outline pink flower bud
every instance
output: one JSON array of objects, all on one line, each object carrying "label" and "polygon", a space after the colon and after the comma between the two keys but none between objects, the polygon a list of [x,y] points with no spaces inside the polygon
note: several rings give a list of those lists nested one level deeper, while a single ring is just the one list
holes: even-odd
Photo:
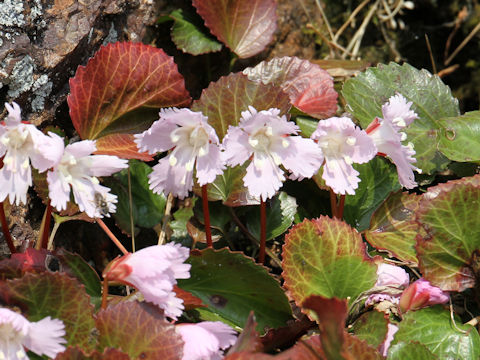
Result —
[{"label": "pink flower bud", "polygon": [[419,279],[413,283],[402,293],[399,304],[402,311],[405,312],[409,310],[416,310],[433,305],[445,303],[449,301],[449,294],[443,291],[439,288],[431,285],[427,280]]}]

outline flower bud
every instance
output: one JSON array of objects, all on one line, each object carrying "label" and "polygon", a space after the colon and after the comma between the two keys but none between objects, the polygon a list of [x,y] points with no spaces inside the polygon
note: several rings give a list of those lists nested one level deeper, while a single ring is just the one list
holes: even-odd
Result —
[{"label": "flower bud", "polygon": [[433,305],[445,303],[449,301],[449,294],[443,291],[439,288],[431,285],[427,280],[419,279],[410,285],[401,295],[399,305],[403,313],[410,310],[416,310]]}]

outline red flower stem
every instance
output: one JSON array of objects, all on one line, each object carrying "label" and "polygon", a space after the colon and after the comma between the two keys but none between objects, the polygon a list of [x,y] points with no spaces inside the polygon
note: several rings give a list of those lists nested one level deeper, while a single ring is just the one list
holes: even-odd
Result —
[{"label": "red flower stem", "polygon": [[332,217],[337,217],[338,219],[337,212],[337,197],[335,193],[334,193],[332,189],[330,189],[330,201],[331,207]]},{"label": "red flower stem", "polygon": [[16,253],[16,249],[13,242],[12,238],[10,234],[4,210],[4,203],[0,201],[0,219],[2,227],[3,234],[8,246],[11,253],[12,254]]},{"label": "red flower stem", "polygon": [[121,243],[105,224],[102,219],[98,218],[96,218],[96,221],[99,225],[110,238],[114,243],[120,250],[124,255],[127,255],[129,253]]},{"label": "red flower stem", "polygon": [[45,220],[43,225],[44,225],[42,236],[41,247],[43,249],[47,249],[50,231],[51,216],[52,218],[51,211],[52,207],[51,206],[50,201],[49,199],[45,213]]},{"label": "red flower stem", "polygon": [[213,247],[212,237],[211,232],[211,228],[209,210],[208,203],[207,184],[206,184],[202,186],[202,202],[203,206],[204,222],[205,227],[206,237],[207,246],[211,248]]},{"label": "red flower stem", "polygon": [[260,205],[260,241],[259,258],[258,262],[262,264],[265,262],[265,258],[266,238],[266,204],[262,197],[259,199],[261,200]]},{"label": "red flower stem", "polygon": [[102,301],[101,302],[101,309],[106,309],[107,305],[108,287],[108,281],[109,280],[105,279],[103,281]]},{"label": "red flower stem", "polygon": [[344,206],[345,200],[346,195],[341,195],[337,210],[337,217],[340,219],[344,218],[343,217]]}]

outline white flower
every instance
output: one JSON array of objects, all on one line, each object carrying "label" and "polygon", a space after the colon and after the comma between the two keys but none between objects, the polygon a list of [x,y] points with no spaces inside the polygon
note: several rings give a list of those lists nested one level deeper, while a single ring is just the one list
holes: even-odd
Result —
[{"label": "white flower", "polygon": [[66,348],[61,344],[66,343],[63,337],[65,333],[63,321],[47,317],[37,322],[30,322],[23,316],[6,308],[0,308],[0,359],[11,360],[21,360],[28,359],[24,347],[39,355],[45,355],[51,358],[55,358],[58,353],[63,352]]},{"label": "white flower", "polygon": [[366,132],[373,140],[378,150],[378,155],[388,156],[396,166],[400,184],[406,188],[411,189],[417,186],[413,171],[421,172],[421,170],[411,164],[417,160],[413,157],[415,154],[413,144],[403,145],[402,141],[406,140],[406,134],[400,131],[418,117],[417,114],[410,109],[412,102],[407,102],[402,95],[398,94],[391,97],[387,103],[382,106],[383,119],[377,118],[367,127]]},{"label": "white flower", "polygon": [[250,159],[252,160],[247,169],[246,175],[242,180],[252,196],[265,200],[274,196],[281,186],[285,179],[284,170],[279,166],[282,166],[291,173],[290,178],[299,179],[311,177],[317,172],[323,161],[323,157],[320,148],[310,139],[306,139],[299,136],[291,136],[297,134],[299,130],[298,126],[288,121],[285,115],[279,116],[281,110],[273,108],[259,112],[254,108],[250,106],[248,110],[241,113],[242,117],[237,127],[230,126],[223,141],[224,151],[223,156],[227,165],[232,166],[240,165]]},{"label": "white flower", "polygon": [[322,176],[328,186],[337,194],[354,194],[360,181],[358,172],[353,168],[352,163],[365,163],[371,160],[376,154],[377,150],[373,142],[366,133],[355,125],[352,120],[346,117],[333,117],[328,119],[319,121],[316,131],[311,136],[312,140],[316,140],[325,158],[325,163]]},{"label": "white flower", "polygon": [[222,351],[235,343],[237,335],[235,331],[229,326],[219,321],[215,322],[206,321],[194,324],[180,324],[176,325],[176,331],[181,335],[184,342],[183,355],[182,360],[218,360],[222,358]]},{"label": "white flower", "polygon": [[169,244],[151,246],[138,251],[113,260],[104,272],[104,277],[109,281],[119,281],[137,288],[142,294],[145,300],[154,303],[164,310],[165,315],[173,319],[177,319],[182,314],[183,306],[183,301],[175,296],[173,288],[176,283],[176,279],[185,279],[191,277],[189,272],[191,265],[183,263],[189,257],[189,249],[178,244],[167,243]]},{"label": "white flower", "polygon": [[141,134],[135,135],[135,141],[140,151],[147,151],[151,154],[162,152],[172,149],[169,155],[161,159],[157,165],[153,167],[153,171],[149,176],[150,188],[157,193],[170,193],[182,199],[186,197],[193,186],[193,171],[196,170],[196,175],[199,185],[203,185],[213,182],[217,175],[222,174],[224,166],[220,157],[219,140],[213,128],[207,122],[207,118],[200,112],[193,112],[188,109],[171,108],[160,110],[160,119],[153,123],[151,127]]},{"label": "white flower", "polygon": [[[53,170],[47,173],[47,178],[51,205],[59,211],[66,209],[67,203],[70,199],[70,188],[73,192],[75,202],[79,207],[80,211],[85,212],[89,217],[96,218],[107,216],[116,210],[115,204],[117,201],[117,197],[109,192],[109,188],[100,185],[97,176],[108,176],[128,166],[128,162],[115,156],[103,155],[90,155],[96,150],[95,141],[85,140],[73,144],[67,145],[64,150],[61,160],[54,166]],[[56,141],[58,146],[63,147],[63,139],[54,134],[50,134]]]},{"label": "white flower", "polygon": [[21,122],[21,110],[18,104],[13,103],[13,107],[6,103],[5,105],[9,113],[5,121],[5,125],[0,125],[0,157],[4,156],[3,161],[3,166],[0,170],[0,201],[4,201],[8,195],[10,203],[26,203],[26,196],[28,189],[32,184],[32,178],[30,164],[40,172],[44,171],[51,167],[59,160],[61,153],[57,151],[52,138],[44,134],[32,124],[25,124]]}]

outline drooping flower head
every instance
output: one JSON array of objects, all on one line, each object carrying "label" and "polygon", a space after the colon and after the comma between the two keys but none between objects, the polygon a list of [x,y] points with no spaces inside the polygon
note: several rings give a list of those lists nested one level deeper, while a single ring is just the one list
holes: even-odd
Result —
[{"label": "drooping flower head", "polygon": [[8,195],[10,203],[26,203],[26,196],[28,189],[32,184],[32,178],[30,164],[40,172],[42,172],[53,166],[56,161],[60,158],[61,154],[54,150],[52,138],[44,134],[32,124],[26,124],[21,122],[21,110],[18,104],[13,102],[13,107],[7,103],[4,103],[9,113],[5,121],[5,125],[0,125],[0,157],[4,156],[3,159],[3,166],[0,170],[0,201],[4,201]]},{"label": "drooping flower head", "polygon": [[105,155],[91,155],[96,149],[95,141],[86,140],[67,145],[64,149],[63,139],[54,134],[50,133],[51,137],[55,139],[56,145],[62,155],[60,161],[54,166],[53,170],[47,173],[47,178],[51,205],[59,211],[66,209],[67,203],[70,199],[70,192],[72,190],[75,202],[79,207],[80,211],[85,212],[89,217],[96,218],[107,216],[116,210],[115,204],[117,201],[117,197],[109,192],[109,188],[99,184],[98,176],[108,176],[128,166],[127,160],[121,159],[115,156]]},{"label": "drooping flower head", "polygon": [[194,112],[188,109],[171,108],[160,110],[160,119],[153,123],[151,127],[141,134],[135,135],[135,141],[140,151],[147,151],[151,154],[172,150],[168,156],[161,159],[157,165],[153,167],[153,171],[149,176],[150,188],[157,193],[170,193],[182,199],[186,197],[193,186],[193,171],[196,170],[196,177],[199,184],[204,185],[214,181],[216,176],[222,174],[224,166],[220,157],[219,140],[213,128],[207,122],[207,118],[200,112]]},{"label": "drooping flower head", "polygon": [[448,292],[443,291],[439,288],[431,285],[430,282],[421,278],[410,285],[402,294],[399,301],[400,309],[404,312],[411,310],[416,310],[436,304],[442,304],[448,302],[450,298]]},{"label": "drooping flower head", "polygon": [[394,304],[398,304],[401,294],[401,290],[407,287],[409,283],[409,274],[401,267],[383,263],[380,263],[377,268],[377,280],[375,284],[375,288],[382,287],[386,287],[386,289],[378,292],[369,296],[365,303],[365,307],[383,301],[388,301]]},{"label": "drooping flower head", "polygon": [[165,245],[151,246],[130,254],[118,258],[111,262],[104,272],[103,277],[109,281],[118,281],[137,288],[142,294],[145,300],[155,304],[164,310],[165,315],[173,319],[177,319],[182,314],[183,306],[183,301],[175,296],[173,288],[176,283],[176,279],[186,279],[190,277],[189,272],[191,265],[183,263],[189,257],[189,249],[178,244],[169,243]]},{"label": "drooping flower head", "polygon": [[45,355],[51,358],[55,358],[57,354],[65,350],[65,346],[61,344],[67,343],[64,338],[65,332],[63,321],[47,317],[37,322],[30,322],[20,314],[5,308],[0,308],[0,359],[17,360],[23,360],[28,359],[24,347],[40,356]]},{"label": "drooping flower head", "polygon": [[184,342],[183,355],[182,360],[218,360],[222,358],[222,350],[226,349],[235,343],[237,335],[235,331],[229,326],[219,321],[213,322],[206,321],[195,324],[180,324],[176,325],[176,331],[181,335]]},{"label": "drooping flower head", "polygon": [[404,145],[401,142],[406,140],[406,134],[399,131],[409,125],[418,117],[414,111],[410,109],[412,102],[408,102],[402,95],[398,94],[391,97],[387,103],[382,106],[383,119],[378,117],[367,127],[366,132],[373,140],[378,150],[379,155],[388,156],[396,166],[400,184],[406,188],[411,189],[417,186],[413,170],[420,172],[420,169],[411,164],[417,161],[414,157],[415,152],[411,143]]},{"label": "drooping flower head", "polygon": [[243,112],[238,127],[230,126],[223,141],[225,151],[223,155],[227,165],[232,166],[240,165],[248,160],[252,160],[247,169],[247,173],[243,180],[251,195],[264,200],[273,197],[285,179],[284,171],[281,166],[290,172],[293,179],[310,178],[317,172],[323,161],[323,157],[320,150],[312,140],[296,136],[300,129],[292,122],[287,121],[286,115],[279,116],[280,110],[275,108],[259,111],[250,106],[248,110]]},{"label": "drooping flower head", "polygon": [[377,150],[371,138],[362,130],[354,125],[352,120],[346,117],[333,117],[328,119],[319,121],[317,128],[311,137],[317,142],[325,158],[325,163],[322,176],[328,186],[332,188],[333,192],[344,195],[347,194],[353,195],[358,187],[360,181],[358,172],[352,167],[352,163],[365,163],[371,160],[377,152]]}]

